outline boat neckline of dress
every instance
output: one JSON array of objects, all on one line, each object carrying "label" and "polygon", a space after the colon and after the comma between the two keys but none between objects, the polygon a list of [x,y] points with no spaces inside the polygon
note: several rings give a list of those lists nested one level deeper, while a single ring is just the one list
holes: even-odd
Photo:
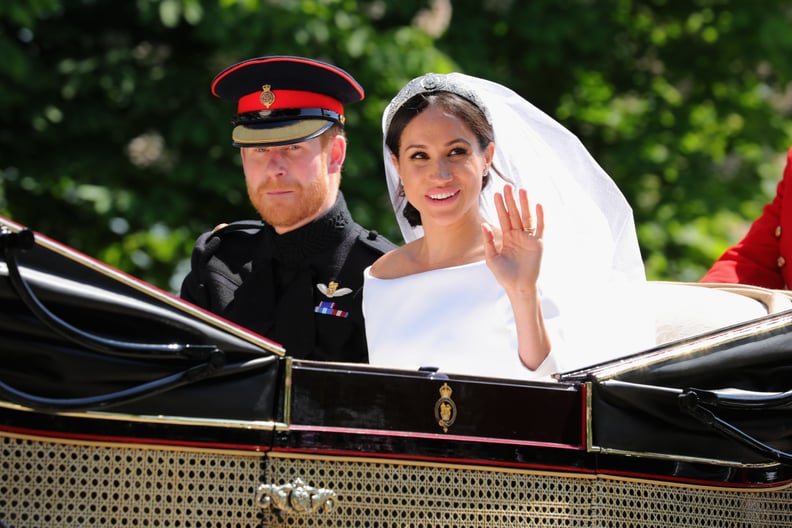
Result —
[{"label": "boat neckline of dress", "polygon": [[486,259],[481,259],[473,262],[428,270],[392,278],[381,278],[376,276],[371,273],[371,266],[368,266],[365,270],[366,277],[382,281],[391,281],[396,280],[439,272],[447,272],[482,265],[486,265]]}]

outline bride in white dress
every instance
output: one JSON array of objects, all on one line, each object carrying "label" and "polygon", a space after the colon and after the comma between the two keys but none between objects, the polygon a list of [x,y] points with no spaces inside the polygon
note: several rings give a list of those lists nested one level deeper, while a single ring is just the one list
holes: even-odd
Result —
[{"label": "bride in white dress", "polygon": [[390,195],[406,244],[380,258],[365,273],[363,301],[370,364],[410,369],[433,367],[445,372],[506,378],[547,379],[555,372],[595,363],[648,348],[654,343],[654,317],[641,302],[645,276],[630,208],[620,191],[572,134],[514,92],[496,83],[457,73],[424,75],[408,83],[387,107],[383,119],[385,165]]}]

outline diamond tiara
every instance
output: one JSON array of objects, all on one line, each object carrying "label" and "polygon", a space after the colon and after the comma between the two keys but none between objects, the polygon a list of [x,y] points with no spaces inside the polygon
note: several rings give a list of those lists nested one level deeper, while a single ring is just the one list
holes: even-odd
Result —
[{"label": "diamond tiara", "polygon": [[471,88],[463,84],[463,80],[453,73],[447,74],[427,73],[408,82],[393,99],[386,109],[385,130],[389,129],[393,116],[406,102],[418,94],[442,91],[453,93],[467,100],[479,108],[485,116],[487,121],[491,123],[491,118],[487,108],[480,96]]}]

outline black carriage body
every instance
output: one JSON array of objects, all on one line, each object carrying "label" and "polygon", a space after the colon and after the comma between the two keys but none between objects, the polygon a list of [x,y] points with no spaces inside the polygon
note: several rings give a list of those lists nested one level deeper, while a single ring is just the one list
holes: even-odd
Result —
[{"label": "black carriage body", "polygon": [[[792,433],[784,394],[789,388],[792,314],[782,313],[673,343],[609,363],[559,375],[557,382],[532,382],[380,368],[376,366],[291,360],[280,346],[37,234],[31,250],[6,252],[0,272],[0,527],[60,526],[207,526],[230,527],[281,526],[792,526],[792,474],[787,453],[792,450]],[[60,321],[80,332],[75,336],[41,320],[20,297],[8,260],[16,259],[22,277],[40,303]],[[22,233],[22,227],[4,219],[6,235]]]}]

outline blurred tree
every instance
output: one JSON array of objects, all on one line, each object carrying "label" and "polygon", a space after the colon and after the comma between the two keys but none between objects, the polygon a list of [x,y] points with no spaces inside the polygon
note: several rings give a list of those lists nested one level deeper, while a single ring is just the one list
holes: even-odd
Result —
[{"label": "blurred tree", "polygon": [[309,56],[335,63],[351,72],[367,90],[366,101],[348,108],[350,149],[342,186],[356,219],[399,241],[382,178],[380,116],[389,99],[409,79],[424,72],[458,70],[506,83],[577,133],[624,190],[634,207],[650,278],[695,280],[727,245],[737,240],[773,191],[781,173],[781,157],[792,140],[790,123],[790,1],[775,0],[753,3],[723,0],[657,1],[600,0],[452,2],[448,0],[215,0],[4,0],[0,8],[0,210],[2,214],[165,289],[177,290],[195,235],[217,223],[255,215],[247,200],[237,149],[231,148],[229,137],[233,105],[213,98],[208,89],[214,75],[230,64],[254,56],[284,54]]},{"label": "blurred tree", "polygon": [[[230,143],[230,122],[235,106],[213,98],[208,89],[214,75],[234,62],[250,57],[273,54],[309,56],[335,63],[354,73],[364,86],[382,84],[382,66],[402,69],[402,58],[410,49],[427,48],[426,58],[414,62],[414,71],[435,67],[433,42],[420,31],[404,27],[397,39],[376,33],[371,23],[373,13],[360,12],[355,2],[334,1],[270,2],[200,2],[189,0],[144,0],[118,3],[111,0],[53,0],[31,4],[14,0],[0,8],[0,48],[9,51],[1,68],[0,109],[4,125],[0,134],[0,209],[15,220],[168,290],[177,290],[195,236],[218,223],[255,215],[248,203],[238,152]],[[397,238],[381,175],[379,115],[387,101],[382,95],[348,109],[348,133],[352,145],[343,187],[356,218]],[[388,94],[397,88],[396,81],[384,87]]]}]

